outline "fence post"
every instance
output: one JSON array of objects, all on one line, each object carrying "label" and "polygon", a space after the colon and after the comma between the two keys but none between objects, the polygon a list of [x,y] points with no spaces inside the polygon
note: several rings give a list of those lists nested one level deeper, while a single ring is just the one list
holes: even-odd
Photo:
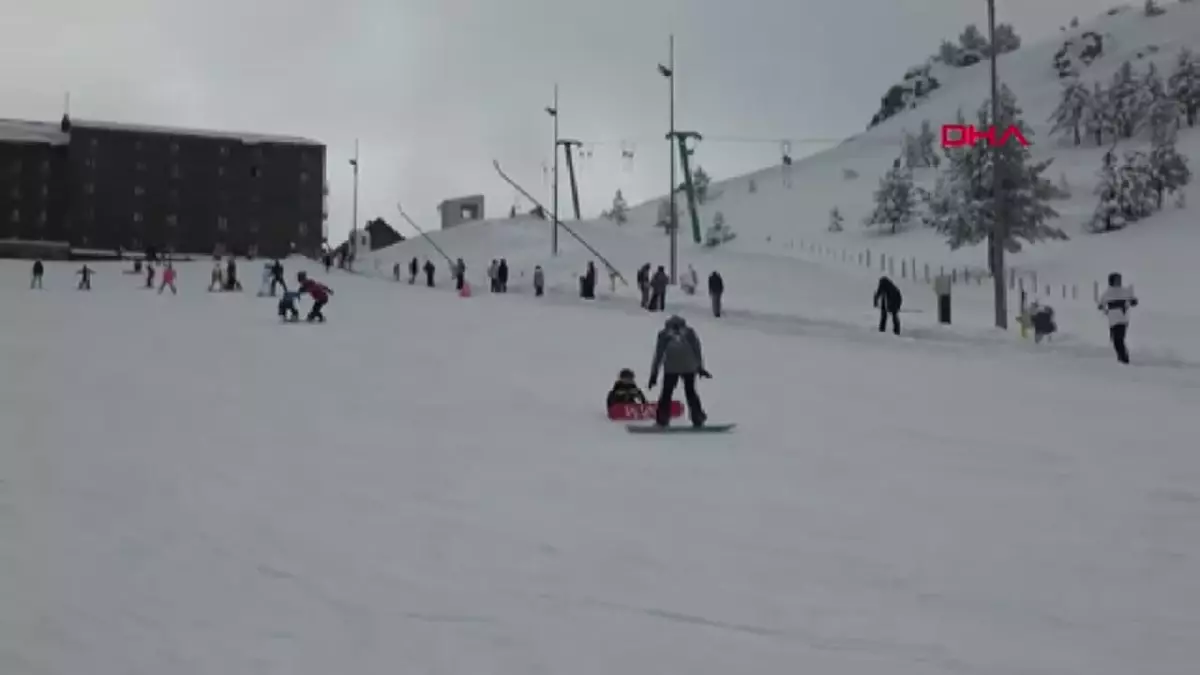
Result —
[{"label": "fence post", "polygon": [[1067,298],[1067,287],[1064,283],[1062,286],[1062,298],[1065,299]]},{"label": "fence post", "polygon": [[907,260],[902,260],[901,271],[901,275],[902,279],[907,279]]},{"label": "fence post", "polygon": [[957,268],[953,268],[951,274],[951,283],[957,283]]},{"label": "fence post", "polygon": [[1037,293],[1039,288],[1038,280],[1038,276],[1036,271],[1031,272],[1032,280],[1032,286],[1034,293]]},{"label": "fence post", "polygon": [[1099,285],[1097,281],[1093,281],[1093,301],[1098,303],[1099,297]]},{"label": "fence post", "polygon": [[964,268],[964,284],[969,284],[970,280],[970,272],[969,268],[965,267]]},{"label": "fence post", "polygon": [[871,267],[871,252],[868,248],[865,252],[865,266],[869,268]]},{"label": "fence post", "polygon": [[1072,284],[1071,289],[1071,295],[1073,300],[1078,300],[1078,288],[1076,284]]},{"label": "fence post", "polygon": [[930,283],[930,270],[928,264],[924,264],[924,279],[925,283]]},{"label": "fence post", "polygon": [[1051,295],[1051,285],[1047,284],[1045,287],[1045,291],[1044,295],[1049,296]]},{"label": "fence post", "polygon": [[1017,279],[1018,285],[1018,289],[1023,295],[1025,291],[1024,286],[1024,279],[1025,278],[1021,277]]},{"label": "fence post", "polygon": [[894,256],[888,258],[888,262],[887,266],[888,276],[890,277],[894,276]]},{"label": "fence post", "polygon": [[864,265],[863,264],[863,253],[860,251],[857,255],[857,264],[860,266]]}]

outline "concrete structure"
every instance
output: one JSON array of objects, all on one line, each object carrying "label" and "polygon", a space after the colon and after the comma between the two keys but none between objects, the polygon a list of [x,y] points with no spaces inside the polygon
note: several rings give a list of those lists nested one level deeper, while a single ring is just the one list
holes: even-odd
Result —
[{"label": "concrete structure", "polygon": [[0,239],[30,242],[62,242],[78,249],[142,251],[147,248],[185,253],[223,253],[280,256],[293,252],[317,254],[322,244],[326,208],[325,149],[321,143],[302,138],[64,119],[59,124],[0,119]]},{"label": "concrete structure", "polygon": [[438,207],[441,218],[441,229],[447,229],[468,222],[483,220],[485,213],[484,195],[473,195],[443,201]]}]

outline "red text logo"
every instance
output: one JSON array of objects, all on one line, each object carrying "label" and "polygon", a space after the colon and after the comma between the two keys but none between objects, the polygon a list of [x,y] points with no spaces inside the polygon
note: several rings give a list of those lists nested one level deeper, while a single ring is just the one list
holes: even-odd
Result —
[{"label": "red text logo", "polygon": [[981,131],[972,125],[949,124],[941,127],[941,143],[944,148],[951,148],[975,146],[980,139],[986,139],[991,147],[1001,146],[1014,138],[1024,147],[1028,147],[1029,143],[1019,128],[1015,125],[1010,125],[1001,132],[994,126]]}]

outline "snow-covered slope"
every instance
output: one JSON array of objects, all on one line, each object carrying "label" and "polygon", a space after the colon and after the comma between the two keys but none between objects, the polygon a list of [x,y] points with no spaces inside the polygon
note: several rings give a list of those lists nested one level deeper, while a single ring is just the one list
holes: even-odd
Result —
[{"label": "snow-covered slope", "polygon": [[180,264],[179,296],[144,291],[115,264],[99,264],[93,293],[72,291],[74,265],[50,263],[44,291],[28,291],[27,263],[0,262],[0,364],[0,671],[6,675],[284,673],[289,675],[487,673],[690,673],[696,675],[1050,673],[1057,675],[1191,675],[1200,656],[1199,432],[1192,420],[1200,402],[1196,368],[1118,366],[1107,352],[1051,351],[878,335],[863,328],[733,316],[718,321],[682,307],[702,337],[713,379],[700,385],[711,418],[741,423],[735,434],[685,438],[632,436],[601,416],[601,400],[617,368],[630,365],[644,381],[660,319],[612,299],[595,307],[571,298],[472,297],[336,273],[324,278],[336,291],[325,326],[279,325],[270,299],[206,292],[208,264]]}]

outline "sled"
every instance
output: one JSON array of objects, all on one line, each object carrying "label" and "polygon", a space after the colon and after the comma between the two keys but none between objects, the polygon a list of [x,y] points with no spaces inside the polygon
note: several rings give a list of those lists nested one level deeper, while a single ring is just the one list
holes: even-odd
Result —
[{"label": "sled", "polygon": [[[626,404],[617,403],[611,406],[608,411],[609,420],[619,421],[638,420],[651,420],[655,418],[657,407],[657,402],[650,402],[643,404],[634,403]],[[685,406],[679,401],[672,401],[670,412],[671,418],[677,418],[683,415]]]},{"label": "sled", "polygon": [[659,434],[680,433],[718,433],[730,431],[736,426],[736,423],[723,423],[721,424],[707,424],[700,427],[696,427],[689,425],[682,425],[661,427],[654,425],[626,424],[626,429],[631,433]]}]

